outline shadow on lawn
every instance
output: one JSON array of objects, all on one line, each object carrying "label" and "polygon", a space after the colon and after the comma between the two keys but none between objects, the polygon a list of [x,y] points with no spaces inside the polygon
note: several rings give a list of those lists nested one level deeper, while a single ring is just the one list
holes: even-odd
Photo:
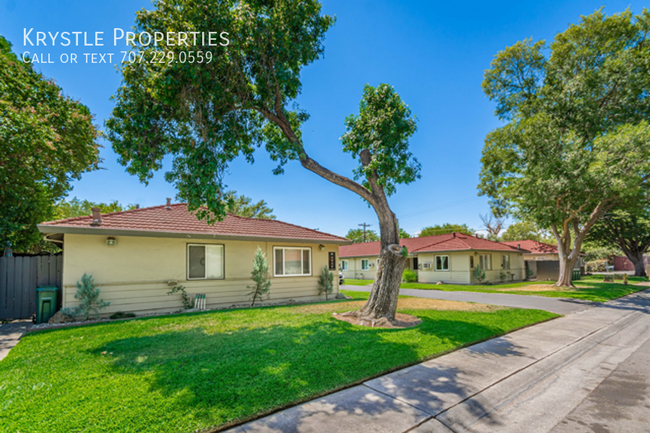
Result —
[{"label": "shadow on lawn", "polygon": [[[281,408],[417,362],[436,353],[500,334],[502,330],[470,322],[429,318],[422,316],[423,321],[418,327],[404,330],[395,330],[364,328],[330,319],[300,326],[275,325],[271,327],[239,329],[228,332],[210,334],[201,326],[181,331],[169,331],[152,335],[115,340],[92,351],[98,357],[107,351],[114,359],[113,367],[118,374],[134,375],[153,373],[150,383],[152,391],[162,392],[165,397],[174,399],[174,408],[179,418],[192,416],[198,429],[254,418],[258,414]],[[335,405],[327,410],[333,413],[352,412],[361,408],[372,416],[374,406],[361,403],[344,406]],[[426,338],[435,339],[438,348],[423,354],[423,344],[408,342]],[[455,383],[457,372],[444,372],[447,388]],[[504,351],[501,356],[513,356],[514,352]]]}]

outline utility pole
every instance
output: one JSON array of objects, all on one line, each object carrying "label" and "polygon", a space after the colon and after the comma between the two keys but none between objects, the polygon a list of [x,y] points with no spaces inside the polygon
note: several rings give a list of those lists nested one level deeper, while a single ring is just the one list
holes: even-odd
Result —
[{"label": "utility pole", "polygon": [[371,226],[370,224],[366,224],[365,222],[362,224],[357,224],[362,227],[363,227],[363,242],[365,243],[367,241],[366,234],[366,228]]}]

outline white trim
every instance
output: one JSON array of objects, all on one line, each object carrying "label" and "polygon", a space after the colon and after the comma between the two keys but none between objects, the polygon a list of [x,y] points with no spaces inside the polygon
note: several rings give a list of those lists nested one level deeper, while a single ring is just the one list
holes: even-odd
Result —
[{"label": "white trim", "polygon": [[[278,278],[291,277],[297,277],[312,276],[312,254],[311,247],[296,247],[274,246],[273,249],[273,276]],[[304,273],[296,274],[286,275],[286,262],[285,257],[284,250],[300,250],[301,264],[301,272],[304,268],[303,253],[305,250],[309,251],[309,273],[305,274]],[[282,259],[282,270],[283,274],[281,275],[276,274],[276,250],[283,250]]]},{"label": "white trim", "polygon": [[[187,280],[225,280],[225,244],[208,244],[186,243],[186,274]],[[208,265],[207,260],[204,266],[205,273],[203,277],[189,277],[190,269],[190,255],[189,250],[190,246],[201,246],[205,248],[212,246],[220,246],[222,250],[221,259],[221,272],[222,276],[219,278],[207,278],[208,270]],[[207,250],[205,250],[205,258],[208,259]]]},{"label": "white trim", "polygon": [[[434,255],[434,271],[439,272],[449,272],[450,270],[450,256],[448,255]],[[446,265],[447,263],[447,268],[445,269],[438,269],[437,266],[437,258],[439,257],[445,257],[447,258]]]}]

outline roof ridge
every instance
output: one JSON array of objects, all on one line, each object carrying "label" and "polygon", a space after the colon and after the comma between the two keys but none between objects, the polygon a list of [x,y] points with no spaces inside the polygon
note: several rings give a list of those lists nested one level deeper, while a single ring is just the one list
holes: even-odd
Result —
[{"label": "roof ridge", "polygon": [[[431,243],[432,244],[427,244],[424,246],[417,248],[411,251],[416,251],[420,250],[424,248],[430,247],[437,244],[448,241],[450,239],[440,239],[439,241]],[[449,235],[451,234],[443,234],[439,235],[434,235],[430,237],[437,237],[442,236]]]}]

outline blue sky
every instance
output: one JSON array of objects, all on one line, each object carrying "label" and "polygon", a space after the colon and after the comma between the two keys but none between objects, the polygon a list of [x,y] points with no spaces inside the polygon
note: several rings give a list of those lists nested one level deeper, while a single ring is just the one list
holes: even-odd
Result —
[{"label": "blue sky", "polygon": [[[526,37],[550,40],[569,25],[604,5],[608,15],[629,8],[638,13],[644,5],[641,1],[616,1],[454,2],[379,0],[323,0],[323,12],[337,16],[337,22],[325,38],[325,57],[303,70],[303,91],[298,103],[312,116],[304,128],[304,141],[308,154],[323,165],[344,175],[351,175],[355,164],[349,155],[342,152],[339,137],[344,133],[344,117],[356,112],[364,84],[392,84],[420,120],[418,131],[411,141],[411,149],[422,164],[422,178],[411,185],[399,187],[390,202],[404,230],[413,234],[425,226],[446,222],[465,223],[476,229],[483,228],[478,214],[488,212],[487,198],[476,196],[481,152],[486,134],[499,125],[493,113],[494,106],[484,95],[481,88],[482,75],[496,52]],[[112,109],[110,98],[121,81],[114,64],[63,64],[57,60],[61,53],[111,52],[119,56],[119,49],[112,46],[113,27],[127,29],[133,25],[136,10],[150,7],[151,2],[133,0],[108,2],[29,0],[0,0],[0,33],[13,43],[15,52],[49,53],[55,64],[38,64],[37,69],[57,82],[67,94],[89,106],[101,128]],[[355,195],[305,170],[296,161],[287,165],[284,175],[275,176],[270,172],[275,165],[260,148],[254,166],[238,159],[230,168],[226,181],[228,186],[255,199],[265,199],[281,220],[341,235],[364,221],[377,227],[375,212]],[[127,173],[108,143],[103,141],[103,170],[85,174],[69,195],[94,201],[118,201],[149,206],[164,204],[165,198],[176,196],[175,188],[164,181],[162,169],[147,187]],[[47,32],[68,31],[105,32],[106,47],[23,47],[23,28]]]}]

